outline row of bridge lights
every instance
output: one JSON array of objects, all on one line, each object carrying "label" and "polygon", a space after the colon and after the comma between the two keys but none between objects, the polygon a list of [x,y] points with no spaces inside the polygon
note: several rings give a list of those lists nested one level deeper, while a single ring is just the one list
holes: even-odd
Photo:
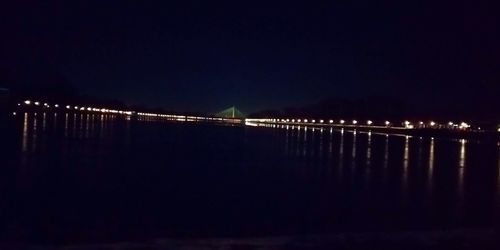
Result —
[{"label": "row of bridge lights", "polygon": [[[133,111],[127,111],[108,109],[99,108],[87,107],[83,107],[67,105],[64,107],[69,110],[89,111],[105,113],[120,114],[132,115]],[[38,101],[25,100],[23,103],[26,105],[42,106],[45,108],[50,108],[51,106],[47,103],[42,103]],[[59,104],[55,104],[53,108],[59,108]],[[21,106],[21,103],[18,103],[18,106]]]},{"label": "row of bridge lights", "polygon": [[[458,124],[456,124],[450,121],[447,125],[451,127],[456,127],[462,129],[467,129],[471,127],[471,125],[465,122],[462,122]],[[294,120],[296,119],[291,119],[292,124],[296,122],[300,123],[302,122],[307,123],[316,123],[316,120],[300,119]],[[407,128],[414,128],[414,125],[409,121],[404,121],[403,123],[406,129]],[[435,121],[431,121],[427,124],[433,127],[434,127],[438,125]],[[367,120],[365,124],[369,126],[373,125],[373,121],[371,120]],[[391,126],[392,123],[390,121],[386,121],[384,122],[385,126]],[[358,125],[359,122],[356,120],[352,120],[352,125]],[[290,122],[290,119],[281,119],[281,122]],[[346,120],[339,120],[340,125],[341,124],[346,124]],[[419,126],[423,126],[425,125],[423,121],[418,122]],[[329,120],[328,123],[333,124],[335,120]],[[326,121],[322,120],[319,120],[319,123],[323,123]]]}]

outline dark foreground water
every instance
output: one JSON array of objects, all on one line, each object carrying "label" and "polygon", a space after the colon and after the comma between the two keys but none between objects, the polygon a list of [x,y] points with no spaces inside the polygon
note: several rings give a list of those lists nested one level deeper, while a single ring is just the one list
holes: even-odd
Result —
[{"label": "dark foreground water", "polygon": [[261,128],[172,122],[131,121],[98,115],[22,113],[2,120],[0,127],[1,166],[0,171],[0,242],[64,243],[71,242],[98,242],[166,237],[220,237],[295,235],[328,232],[361,232],[495,227],[500,224],[500,150],[497,142],[488,142],[397,136],[347,131],[294,128]]}]

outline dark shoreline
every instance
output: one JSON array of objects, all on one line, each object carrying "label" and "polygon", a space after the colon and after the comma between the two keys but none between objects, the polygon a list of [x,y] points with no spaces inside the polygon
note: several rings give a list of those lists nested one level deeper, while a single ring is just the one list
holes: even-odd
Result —
[{"label": "dark shoreline", "polygon": [[348,125],[344,126],[340,125],[320,124],[293,124],[279,123],[257,122],[260,124],[271,126],[276,125],[277,128],[296,128],[300,127],[331,129],[338,131],[342,130],[346,131],[369,132],[383,134],[394,135],[436,138],[463,139],[467,140],[478,141],[500,142],[500,132],[489,130],[476,131],[474,130],[463,130],[441,129],[421,128],[411,129],[407,129],[396,127],[365,126],[356,126]]}]

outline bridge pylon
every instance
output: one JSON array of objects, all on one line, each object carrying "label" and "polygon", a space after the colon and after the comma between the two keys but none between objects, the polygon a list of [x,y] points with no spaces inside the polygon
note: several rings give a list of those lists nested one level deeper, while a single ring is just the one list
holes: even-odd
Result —
[{"label": "bridge pylon", "polygon": [[232,106],[215,114],[215,116],[225,118],[245,118],[245,115],[239,110],[234,106]]}]

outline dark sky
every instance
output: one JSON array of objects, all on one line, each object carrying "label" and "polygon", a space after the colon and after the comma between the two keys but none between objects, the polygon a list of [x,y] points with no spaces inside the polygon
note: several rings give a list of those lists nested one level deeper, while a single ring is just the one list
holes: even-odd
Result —
[{"label": "dark sky", "polygon": [[98,1],[47,1],[15,1],[1,10],[1,65],[31,72],[30,68],[36,67],[53,69],[63,75],[84,93],[103,98],[120,99],[131,104],[141,104],[179,110],[213,112],[235,104],[247,113],[265,108],[275,108],[313,103],[328,97],[358,98],[373,95],[386,95],[417,103],[444,105],[451,102],[460,102],[469,104],[496,103],[500,95],[500,45],[498,9],[487,4],[456,1],[445,3],[441,1],[395,1],[391,3],[379,1],[343,1],[339,3],[327,3],[332,1],[304,1],[300,3],[289,1],[227,1],[164,1]]}]

